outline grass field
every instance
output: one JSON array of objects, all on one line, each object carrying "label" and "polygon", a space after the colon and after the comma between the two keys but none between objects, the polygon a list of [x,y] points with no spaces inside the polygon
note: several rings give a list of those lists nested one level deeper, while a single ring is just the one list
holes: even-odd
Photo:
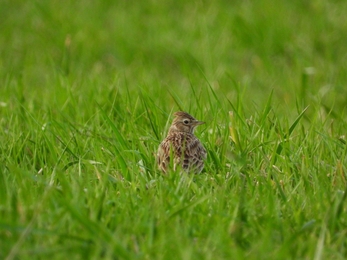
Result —
[{"label": "grass field", "polygon": [[[347,255],[347,157],[346,133],[347,129],[347,2],[335,0],[294,1],[168,1],[16,1],[4,0],[0,10],[0,259],[307,259],[345,259]],[[175,173],[162,175],[156,167],[155,156],[158,145],[165,136],[174,111],[186,111],[207,123],[197,129],[196,134],[209,152],[203,173],[195,176]]]}]

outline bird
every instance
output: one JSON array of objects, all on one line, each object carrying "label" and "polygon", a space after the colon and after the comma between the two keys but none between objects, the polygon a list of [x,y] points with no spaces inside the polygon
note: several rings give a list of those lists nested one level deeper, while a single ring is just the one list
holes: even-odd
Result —
[{"label": "bird", "polygon": [[174,119],[168,131],[166,138],[160,143],[157,154],[157,161],[159,169],[165,173],[167,173],[171,161],[173,165],[173,171],[179,170],[179,168],[186,172],[191,173],[198,174],[204,169],[204,161],[207,157],[207,153],[206,150],[198,138],[193,134],[196,127],[205,123],[196,119],[188,113],[182,111],[174,112]]}]

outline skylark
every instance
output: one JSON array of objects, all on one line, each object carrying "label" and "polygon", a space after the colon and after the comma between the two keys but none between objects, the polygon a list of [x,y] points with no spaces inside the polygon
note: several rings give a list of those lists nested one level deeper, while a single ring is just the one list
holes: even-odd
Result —
[{"label": "skylark", "polygon": [[[187,113],[179,111],[179,112],[174,113],[174,119],[170,127],[166,138],[161,143],[158,148],[157,159],[160,170],[166,173],[171,160],[173,164],[173,170],[175,171],[180,168],[187,172],[197,174],[201,172],[204,166],[204,161],[207,156],[207,152],[199,140],[194,134],[195,127],[205,123],[197,120]],[[170,158],[171,154],[173,158]]]}]

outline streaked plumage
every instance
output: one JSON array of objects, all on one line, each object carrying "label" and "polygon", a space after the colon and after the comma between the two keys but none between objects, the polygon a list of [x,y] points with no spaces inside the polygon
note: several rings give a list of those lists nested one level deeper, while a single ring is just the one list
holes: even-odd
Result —
[{"label": "streaked plumage", "polygon": [[204,166],[204,161],[207,156],[207,152],[199,140],[194,134],[195,127],[205,123],[200,121],[199,121],[187,113],[179,111],[179,112],[174,113],[174,119],[172,124],[169,129],[167,137],[162,142],[159,146],[157,157],[158,165],[161,170],[165,172],[170,164],[170,155],[172,155],[173,169],[175,171],[180,167],[187,172],[194,173],[200,173]]}]

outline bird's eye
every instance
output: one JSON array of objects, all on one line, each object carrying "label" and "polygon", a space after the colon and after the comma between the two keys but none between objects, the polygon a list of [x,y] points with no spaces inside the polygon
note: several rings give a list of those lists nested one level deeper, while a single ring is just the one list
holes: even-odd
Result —
[{"label": "bird's eye", "polygon": [[182,121],[184,122],[183,123],[187,125],[189,122],[189,121],[190,120],[186,119]]}]

